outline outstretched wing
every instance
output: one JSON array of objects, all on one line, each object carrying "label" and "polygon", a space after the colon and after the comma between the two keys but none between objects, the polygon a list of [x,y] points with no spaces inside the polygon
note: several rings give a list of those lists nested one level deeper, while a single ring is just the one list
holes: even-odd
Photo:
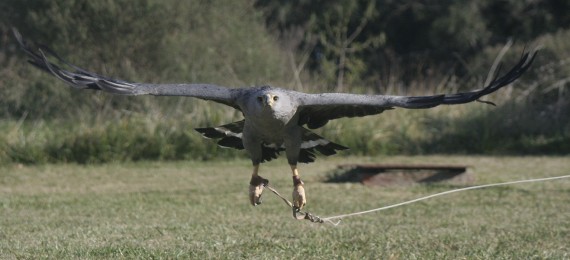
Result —
[{"label": "outstretched wing", "polygon": [[[91,72],[69,63],[45,46],[40,46],[36,52],[23,40],[19,32],[14,29],[14,35],[23,50],[28,54],[30,63],[40,69],[50,73],[74,88],[85,89],[99,90],[115,94],[126,95],[146,95],[169,96],[185,96],[218,102],[235,108],[240,109],[235,102],[239,90],[208,84],[162,84],[134,83],[110,78]],[[46,53],[54,57],[63,65],[72,70],[67,70],[49,61],[46,56]]]},{"label": "outstretched wing", "polygon": [[306,94],[296,92],[300,104],[297,110],[299,114],[299,124],[302,125],[306,124],[311,129],[322,127],[330,120],[345,117],[357,117],[378,114],[384,111],[395,107],[399,107],[411,109],[419,109],[430,108],[444,104],[448,105],[468,103],[477,100],[483,96],[490,94],[518,79],[530,66],[536,56],[537,51],[530,53],[528,52],[523,54],[519,62],[509,71],[500,77],[496,76],[494,80],[485,88],[473,91],[453,94],[426,96],[400,96],[378,95],[363,95],[339,93]]}]

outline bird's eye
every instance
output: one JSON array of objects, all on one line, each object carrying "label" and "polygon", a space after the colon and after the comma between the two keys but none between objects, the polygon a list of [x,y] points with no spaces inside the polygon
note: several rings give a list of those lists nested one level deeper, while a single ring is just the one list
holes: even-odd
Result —
[{"label": "bird's eye", "polygon": [[262,96],[258,96],[257,99],[258,102],[263,102],[263,97]]},{"label": "bird's eye", "polygon": [[278,96],[274,96],[273,99],[275,101],[276,101],[280,98]]}]

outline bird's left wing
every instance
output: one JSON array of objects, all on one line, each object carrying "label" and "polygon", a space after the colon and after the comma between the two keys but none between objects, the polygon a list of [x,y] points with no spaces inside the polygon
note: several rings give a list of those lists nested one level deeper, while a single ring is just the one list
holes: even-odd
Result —
[{"label": "bird's left wing", "polygon": [[[51,74],[75,88],[82,89],[86,89],[99,90],[115,94],[126,95],[146,95],[169,96],[185,96],[218,102],[235,108],[240,109],[236,103],[236,98],[239,93],[239,89],[234,89],[208,84],[164,84],[136,83],[124,81],[107,77],[91,72],[69,63],[45,46],[40,46],[36,52],[32,47],[23,40],[19,32],[14,29],[14,35],[22,49],[27,53],[30,59],[29,62],[36,67]],[[69,68],[67,70],[49,61],[45,54],[53,56],[63,65]]]},{"label": "bird's left wing", "polygon": [[312,129],[318,128],[323,126],[330,120],[345,117],[359,117],[369,115],[379,114],[385,110],[397,107],[412,109],[418,109],[429,108],[444,104],[448,105],[468,103],[477,100],[483,96],[490,94],[518,79],[530,66],[536,56],[537,51],[531,52],[527,52],[522,55],[520,61],[510,70],[502,76],[496,76],[494,80],[487,86],[481,89],[468,92],[427,96],[400,96],[378,95],[365,95],[337,93],[307,94],[296,92],[299,103],[297,110],[300,125],[306,125]]}]

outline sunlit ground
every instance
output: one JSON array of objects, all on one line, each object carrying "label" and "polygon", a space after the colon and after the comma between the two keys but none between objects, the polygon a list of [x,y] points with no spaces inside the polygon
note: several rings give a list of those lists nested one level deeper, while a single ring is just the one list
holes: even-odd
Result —
[{"label": "sunlit ground", "polygon": [[[389,210],[344,219],[339,226],[294,220],[285,204],[273,194],[266,192],[262,206],[253,207],[248,204],[247,193],[251,164],[245,160],[203,162],[150,162],[83,166],[72,164],[33,166],[10,165],[0,168],[0,258],[16,259],[25,258],[190,258],[304,258],[309,257],[327,259],[334,257],[359,258],[363,257],[404,259],[423,258],[570,258],[570,180],[560,180],[460,192]],[[570,174],[570,157],[528,157],[418,156],[414,157],[345,157],[319,158],[316,163],[300,166],[308,197],[307,210],[322,217],[331,216],[375,208],[463,186],[448,184],[422,184],[392,187],[367,187],[357,183],[330,184],[322,181],[338,164],[355,163],[435,163],[472,165],[471,172],[475,178],[473,185]],[[269,179],[272,186],[289,197],[292,189],[289,167],[283,158],[262,166],[261,175]]]}]

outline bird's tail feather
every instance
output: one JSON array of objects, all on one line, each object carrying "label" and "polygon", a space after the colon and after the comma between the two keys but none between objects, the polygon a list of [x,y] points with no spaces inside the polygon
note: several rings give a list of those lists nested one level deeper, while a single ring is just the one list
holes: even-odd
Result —
[{"label": "bird's tail feather", "polygon": [[[299,162],[304,163],[314,162],[316,158],[317,153],[328,156],[336,154],[340,150],[345,150],[349,148],[330,141],[312,132],[307,129],[303,129],[303,135],[300,153],[299,154]],[[198,128],[194,129],[206,138],[213,139],[220,139],[217,143],[219,146],[227,148],[232,148],[240,150],[244,149],[242,138],[242,133],[244,124],[244,120],[236,122],[216,127]],[[262,162],[269,161],[278,157],[280,153],[285,150],[284,144],[264,143],[262,145]]]}]

